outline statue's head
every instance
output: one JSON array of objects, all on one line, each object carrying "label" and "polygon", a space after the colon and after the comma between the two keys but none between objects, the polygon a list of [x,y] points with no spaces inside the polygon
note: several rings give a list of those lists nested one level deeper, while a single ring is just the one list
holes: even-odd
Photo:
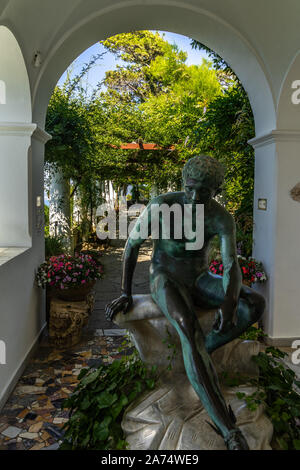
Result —
[{"label": "statue's head", "polygon": [[221,192],[224,179],[224,173],[225,173],[223,165],[217,160],[209,156],[203,155],[202,155],[191,158],[185,165],[182,172],[185,195],[188,201],[195,204],[198,203],[204,204],[206,203],[217,194]]}]

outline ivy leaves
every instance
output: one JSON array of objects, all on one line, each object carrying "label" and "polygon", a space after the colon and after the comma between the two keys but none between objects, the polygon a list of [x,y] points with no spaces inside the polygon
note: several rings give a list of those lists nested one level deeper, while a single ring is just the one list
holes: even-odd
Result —
[{"label": "ivy leaves", "polygon": [[287,354],[278,349],[269,346],[266,350],[253,357],[254,362],[259,366],[259,378],[248,381],[258,389],[252,395],[247,396],[243,393],[237,393],[237,398],[245,400],[249,409],[254,411],[261,404],[264,404],[266,413],[271,420],[274,427],[274,434],[273,439],[274,445],[283,450],[300,450],[300,382],[297,378],[295,372],[286,366],[282,361]]},{"label": "ivy leaves", "polygon": [[[153,389],[156,381],[156,367],[148,368],[139,358],[136,349],[130,356],[126,355],[119,360],[115,360],[112,364],[102,365],[96,369],[83,369],[78,377],[79,383],[73,394],[63,403],[63,407],[70,409],[70,417],[65,426],[65,434],[61,449],[71,449],[75,450],[92,449],[102,450],[117,449],[126,449],[127,445],[124,438],[121,423],[125,409],[137,396],[147,390]],[[125,340],[122,350],[126,352],[129,345]]]}]

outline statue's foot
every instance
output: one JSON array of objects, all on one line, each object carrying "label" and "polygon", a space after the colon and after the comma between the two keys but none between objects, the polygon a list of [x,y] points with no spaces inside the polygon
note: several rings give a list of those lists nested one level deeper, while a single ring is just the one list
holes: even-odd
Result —
[{"label": "statue's foot", "polygon": [[234,429],[233,431],[232,429],[224,439],[226,445],[228,450],[249,450],[249,447],[245,438],[242,433],[239,429]]}]

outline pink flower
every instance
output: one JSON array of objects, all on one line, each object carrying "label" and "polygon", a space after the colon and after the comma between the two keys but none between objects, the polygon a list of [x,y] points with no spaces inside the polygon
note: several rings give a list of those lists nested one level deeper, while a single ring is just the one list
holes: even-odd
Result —
[{"label": "pink flower", "polygon": [[86,282],[86,280],[82,280],[81,283],[81,284],[85,284]]}]

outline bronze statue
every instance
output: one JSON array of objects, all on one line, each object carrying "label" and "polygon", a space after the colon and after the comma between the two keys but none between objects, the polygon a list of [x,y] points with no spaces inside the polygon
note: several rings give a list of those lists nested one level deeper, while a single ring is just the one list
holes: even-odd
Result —
[{"label": "bronze statue", "polygon": [[[186,237],[179,239],[174,234],[176,227],[172,218],[169,239],[164,239],[161,235],[153,241],[153,250],[150,271],[150,291],[153,299],[176,330],[181,340],[185,369],[190,382],[203,404],[213,422],[215,431],[223,436],[228,449],[237,450],[249,449],[243,434],[235,424],[235,417],[230,407],[227,406],[221,392],[217,376],[210,355],[214,350],[238,337],[251,325],[258,321],[265,309],[265,300],[261,295],[241,283],[241,274],[236,251],[235,223],[233,217],[214,198],[221,190],[224,178],[224,167],[215,159],[208,156],[196,156],[188,161],[183,168],[183,177],[184,191],[166,193],[153,199],[139,218],[127,241],[124,252],[121,296],[106,306],[106,317],[111,320],[118,311],[126,312],[132,304],[131,284],[140,246],[145,241],[145,236],[139,236],[142,220],[147,219],[149,236],[151,232],[151,206],[155,204],[180,205],[183,211],[185,205],[190,205],[193,216],[193,227],[196,223],[195,216],[197,204],[204,204],[204,244],[200,250],[186,250]],[[219,235],[224,271],[223,277],[210,273],[208,266],[208,256],[210,243],[215,235]],[[212,331],[205,337],[194,312],[194,306],[199,306],[203,308],[216,309],[217,313]],[[160,230],[164,219],[159,216]]]}]

